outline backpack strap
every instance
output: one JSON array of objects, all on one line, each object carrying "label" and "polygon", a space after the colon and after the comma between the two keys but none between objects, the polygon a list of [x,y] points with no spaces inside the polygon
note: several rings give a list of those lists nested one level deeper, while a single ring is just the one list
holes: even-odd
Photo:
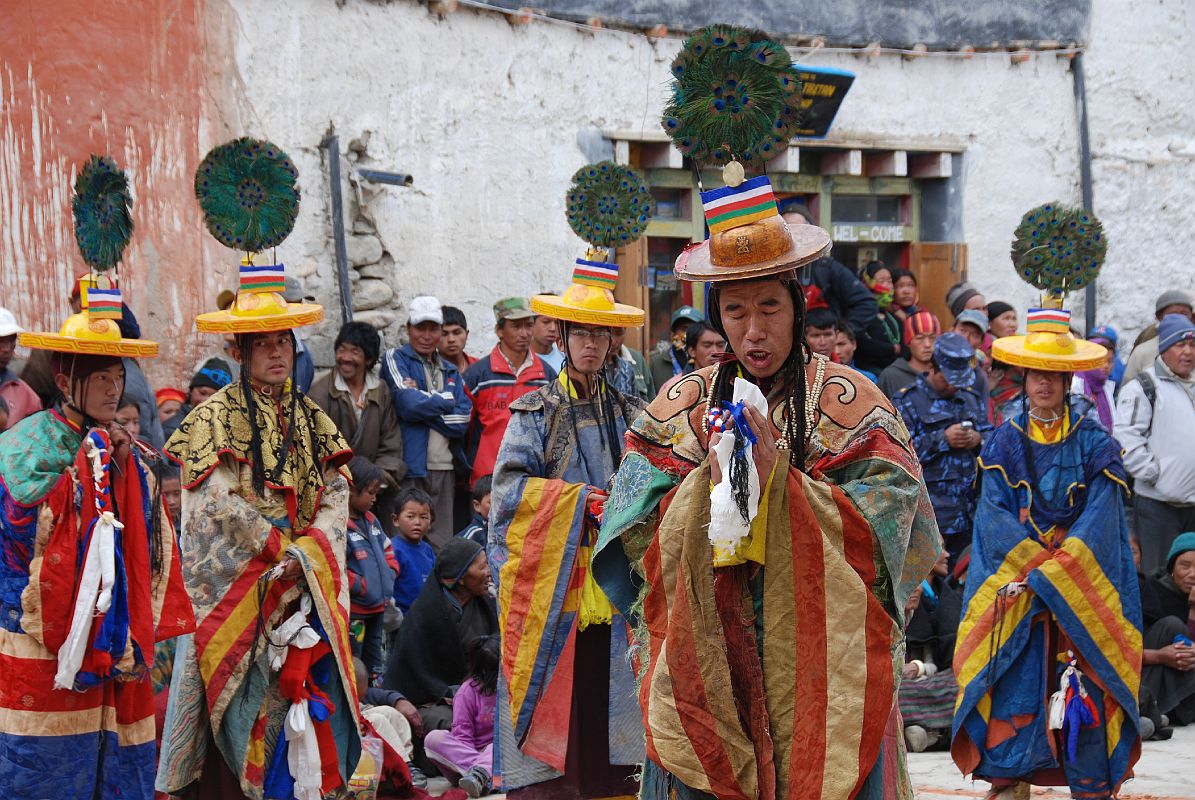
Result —
[{"label": "backpack strap", "polygon": [[1145,371],[1141,371],[1136,377],[1142,386],[1143,392],[1151,407],[1155,405],[1156,399],[1157,387],[1152,375]]}]

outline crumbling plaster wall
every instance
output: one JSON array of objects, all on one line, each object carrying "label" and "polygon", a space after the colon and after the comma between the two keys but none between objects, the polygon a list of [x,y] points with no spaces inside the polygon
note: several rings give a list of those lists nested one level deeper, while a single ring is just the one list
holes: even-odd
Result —
[{"label": "crumbling plaster wall", "polygon": [[[295,0],[284,15],[268,0],[228,0],[239,21],[235,52],[243,86],[248,134],[267,136],[288,150],[300,168],[304,200],[299,223],[280,255],[328,309],[328,321],[308,335],[318,363],[327,363],[339,317],[325,160],[318,143],[333,128],[340,137],[357,316],[382,327],[389,342],[398,342],[407,300],[428,292],[463,308],[473,329],[470,350],[479,355],[494,343],[490,305],[496,297],[562,288],[583,246],[564,222],[563,198],[571,173],[588,160],[577,142],[597,129],[654,130],[666,96],[669,64],[681,41],[610,32],[589,33],[541,21],[512,26],[503,16],[463,9],[440,17],[415,2]],[[963,239],[970,247],[970,278],[988,296],[1027,306],[1034,292],[1014,278],[1007,255],[1012,231],[1024,211],[1045,200],[1079,201],[1077,123],[1068,60],[1042,53],[1019,65],[1004,57],[948,58],[812,54],[807,63],[844,67],[859,76],[836,121],[832,138],[933,143],[963,147]],[[1097,156],[1096,212],[1106,208],[1114,244],[1101,294],[1101,318],[1132,328],[1146,301],[1119,291],[1124,280],[1152,286],[1158,275],[1143,278],[1129,250],[1134,222],[1162,204],[1187,161],[1171,153],[1164,171],[1115,155],[1118,147],[1138,147],[1134,118],[1102,111],[1114,102],[1099,95],[1091,100]],[[1104,5],[1155,7],[1139,0],[1102,0],[1097,5],[1096,40],[1087,61],[1094,92],[1133,96],[1142,86],[1119,78],[1120,68],[1140,61],[1108,41],[1115,28],[1138,30],[1129,47],[1146,48],[1151,29],[1173,27],[1175,12],[1121,16],[1105,12]],[[355,164],[414,175],[412,188],[354,186],[349,177]],[[1189,70],[1190,54],[1176,51],[1163,81]],[[1171,112],[1160,122],[1177,129],[1186,117]],[[1151,84],[1143,89],[1157,98],[1167,87]],[[1136,101],[1153,108],[1159,101],[1137,96]],[[1188,12],[1176,14],[1189,27]]]}]

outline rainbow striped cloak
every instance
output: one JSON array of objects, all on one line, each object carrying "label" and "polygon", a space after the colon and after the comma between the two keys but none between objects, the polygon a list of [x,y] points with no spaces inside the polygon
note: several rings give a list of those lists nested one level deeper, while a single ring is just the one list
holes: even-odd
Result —
[{"label": "rainbow striped cloak", "polygon": [[[764,567],[750,563],[714,569],[705,527],[709,518],[709,469],[701,421],[709,369],[686,376],[650,405],[627,436],[628,448],[607,504],[593,570],[611,600],[637,623],[641,706],[649,736],[643,797],[688,796],[695,791],[721,798],[911,798],[896,704],[896,679],[904,654],[897,610],[927,573],[940,550],[940,539],[906,429],[874,385],[852,370],[827,363],[825,387],[811,387],[818,401],[807,469],[776,472],[769,493]],[[771,397],[771,422],[778,433],[782,403]]]},{"label": "rainbow striped cloak", "polygon": [[[1142,647],[1140,599],[1124,518],[1125,473],[1117,444],[1096,421],[1072,411],[1069,434],[1059,443],[1047,445],[1030,441],[1016,419],[1003,424],[985,446],[980,462],[984,475],[953,668],[960,687],[954,722],[952,754],[961,771],[985,778],[1017,778],[1041,785],[1069,784],[1074,797],[1107,797],[1119,790],[1140,753],[1137,703]],[[1100,705],[1098,725],[1082,731],[1076,759],[1062,753],[1046,728],[1047,702],[1061,668],[1049,643],[1061,635],[1069,644]],[[1014,598],[1004,599],[997,592],[1014,580],[1028,589]]]}]

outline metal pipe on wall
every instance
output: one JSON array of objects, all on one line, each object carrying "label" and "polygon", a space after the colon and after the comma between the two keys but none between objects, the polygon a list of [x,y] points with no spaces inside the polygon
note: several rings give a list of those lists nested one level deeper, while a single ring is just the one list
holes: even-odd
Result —
[{"label": "metal pipe on wall", "polygon": [[[1093,189],[1087,101],[1082,51],[1075,54],[1072,64],[1073,84],[1079,119],[1080,177],[1083,208],[1093,214]],[[1097,325],[1097,281],[1093,280],[1085,290],[1085,333],[1090,331]]]},{"label": "metal pipe on wall", "polygon": [[353,320],[351,281],[348,271],[340,165],[338,135],[328,134],[319,145],[328,152],[329,177],[331,196],[331,209],[338,282],[340,293],[342,313],[342,323],[347,323]]}]

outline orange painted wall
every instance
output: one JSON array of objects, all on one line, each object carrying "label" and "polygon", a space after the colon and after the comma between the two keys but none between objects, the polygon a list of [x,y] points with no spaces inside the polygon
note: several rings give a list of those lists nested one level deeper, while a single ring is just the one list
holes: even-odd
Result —
[{"label": "orange painted wall", "polygon": [[118,273],[126,300],[140,321],[144,336],[162,343],[160,359],[144,364],[156,384],[185,383],[194,360],[217,343],[193,332],[194,315],[213,308],[220,277],[207,274],[206,265],[223,272],[226,259],[204,230],[192,188],[193,173],[203,153],[201,131],[227,86],[209,47],[212,16],[202,0],[130,0],[101,4],[90,0],[2,0],[0,10],[0,304],[13,311],[24,328],[56,330],[68,312],[67,298],[72,279],[86,269],[74,241],[70,204],[75,173],[90,153],[110,155],[128,172],[134,197],[134,235]]}]

